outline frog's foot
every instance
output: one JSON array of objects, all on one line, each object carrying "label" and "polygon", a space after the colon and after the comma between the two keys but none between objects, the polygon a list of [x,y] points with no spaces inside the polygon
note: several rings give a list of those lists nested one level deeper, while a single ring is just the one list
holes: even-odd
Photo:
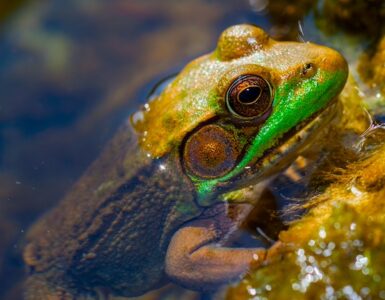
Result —
[{"label": "frog's foot", "polygon": [[[264,263],[270,252],[262,248],[233,248],[223,247],[219,244],[220,234],[216,228],[214,221],[205,219],[192,222],[177,231],[173,237],[168,249],[166,259],[166,272],[171,279],[178,284],[190,289],[201,290],[215,290],[220,286],[227,283],[238,280],[248,271],[251,266],[254,268],[259,266]],[[274,251],[270,254],[274,255]]]}]

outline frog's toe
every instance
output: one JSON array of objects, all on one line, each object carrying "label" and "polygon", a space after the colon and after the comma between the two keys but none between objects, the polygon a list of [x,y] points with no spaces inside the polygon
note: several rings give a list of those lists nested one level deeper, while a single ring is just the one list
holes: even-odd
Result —
[{"label": "frog's toe", "polygon": [[266,260],[265,258],[265,263],[268,264],[274,261],[281,260],[284,258],[285,254],[292,252],[296,249],[293,245],[284,243],[280,241],[278,241],[270,247],[267,251]]}]

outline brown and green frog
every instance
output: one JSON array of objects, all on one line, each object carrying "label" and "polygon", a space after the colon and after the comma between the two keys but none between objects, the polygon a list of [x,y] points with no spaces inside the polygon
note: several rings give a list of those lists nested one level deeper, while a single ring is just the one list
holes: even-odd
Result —
[{"label": "brown and green frog", "polygon": [[227,243],[255,204],[257,196],[252,187],[287,167],[315,138],[331,119],[337,109],[336,100],[346,81],[348,72],[344,58],[335,50],[310,43],[278,42],[272,39],[260,28],[250,25],[237,25],[229,28],[223,32],[214,51],[190,63],[165,87],[163,91],[127,120],[106,148],[59,204],[37,222],[29,231],[24,256],[29,276],[26,283],[26,299],[73,299],[96,298],[100,295],[135,296],[160,287],[170,281],[187,288],[202,291],[214,290],[224,284],[236,281],[247,272],[251,265],[259,266],[274,254],[279,245],[274,245],[270,249],[229,247]]}]

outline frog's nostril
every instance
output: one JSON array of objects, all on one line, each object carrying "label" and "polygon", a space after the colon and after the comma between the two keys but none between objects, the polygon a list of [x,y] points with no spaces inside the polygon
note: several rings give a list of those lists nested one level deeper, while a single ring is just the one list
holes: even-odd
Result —
[{"label": "frog's nostril", "polygon": [[313,68],[313,64],[311,63],[306,63],[304,67],[305,70],[308,70]]},{"label": "frog's nostril", "polygon": [[309,63],[305,63],[302,68],[301,73],[304,77],[310,77],[314,75],[316,71],[316,67],[314,63],[308,62]]}]

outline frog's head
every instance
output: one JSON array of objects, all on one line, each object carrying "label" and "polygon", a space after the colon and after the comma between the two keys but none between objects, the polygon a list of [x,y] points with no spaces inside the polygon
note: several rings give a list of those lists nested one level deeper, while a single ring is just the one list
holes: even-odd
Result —
[{"label": "frog's head", "polygon": [[147,104],[144,110],[133,116],[134,127],[141,136],[141,147],[154,157],[162,157],[171,153],[178,155],[182,166],[196,188],[199,205],[211,205],[217,193],[243,187],[281,170],[294,160],[296,156],[313,134],[321,129],[332,114],[334,101],[346,82],[348,72],[347,63],[339,53],[329,48],[309,43],[287,42],[278,42],[272,39],[260,28],[249,25],[240,25],[231,27],[222,33],[215,51],[192,62],[184,68],[162,93]]}]

